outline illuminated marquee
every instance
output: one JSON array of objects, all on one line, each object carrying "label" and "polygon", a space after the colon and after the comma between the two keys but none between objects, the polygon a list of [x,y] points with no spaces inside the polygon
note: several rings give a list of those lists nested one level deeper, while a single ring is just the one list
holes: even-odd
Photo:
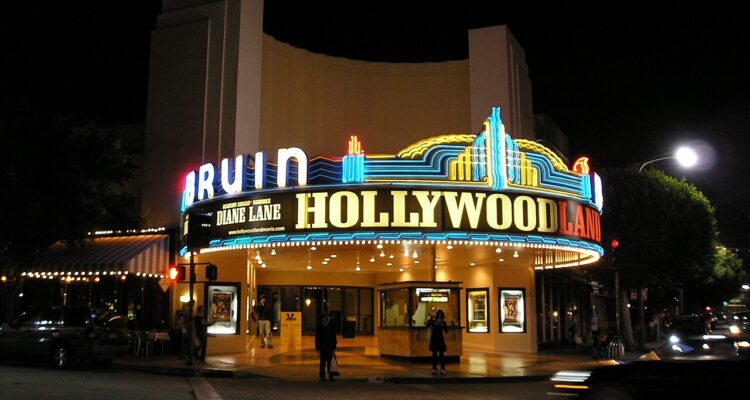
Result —
[{"label": "illuminated marquee", "polygon": [[396,154],[365,154],[363,144],[356,135],[350,139],[346,154],[341,157],[316,157],[309,159],[300,148],[278,149],[275,163],[269,162],[263,152],[221,160],[220,169],[208,162],[186,175],[182,210],[194,209],[212,214],[214,238],[211,247],[262,241],[292,241],[305,238],[385,237],[395,232],[404,237],[428,237],[466,235],[470,238],[506,234],[509,241],[523,240],[580,247],[602,254],[599,216],[603,206],[601,178],[590,169],[587,158],[579,158],[570,169],[553,151],[536,142],[511,138],[500,118],[500,108],[493,108],[480,133],[444,135],[426,139],[404,148]]}]

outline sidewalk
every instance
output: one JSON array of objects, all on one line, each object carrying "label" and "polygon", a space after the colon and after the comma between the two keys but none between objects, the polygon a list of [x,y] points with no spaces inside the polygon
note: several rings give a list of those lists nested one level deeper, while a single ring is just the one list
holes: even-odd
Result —
[{"label": "sidewalk", "polygon": [[[342,373],[340,379],[345,381],[410,383],[441,380],[451,382],[544,380],[559,370],[585,369],[618,363],[611,360],[593,360],[590,347],[555,349],[533,354],[505,352],[494,352],[465,348],[460,364],[447,364],[447,376],[431,376],[431,364],[403,362],[380,356],[377,351],[377,337],[363,337],[353,339],[340,339],[337,354]],[[304,337],[301,351],[289,353],[278,347],[271,349],[262,349],[255,346],[247,353],[208,356],[205,363],[196,363],[191,367],[185,366],[185,361],[172,356],[128,357],[115,360],[113,366],[117,368],[180,376],[231,377],[260,377],[299,381],[314,381],[318,379],[318,358],[312,338]],[[635,359],[639,354],[634,354],[627,358]]]}]

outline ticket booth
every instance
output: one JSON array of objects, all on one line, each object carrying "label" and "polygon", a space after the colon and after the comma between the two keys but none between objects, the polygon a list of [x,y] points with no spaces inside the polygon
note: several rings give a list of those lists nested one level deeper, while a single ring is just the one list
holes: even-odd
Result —
[{"label": "ticket booth", "polygon": [[433,356],[429,349],[429,330],[425,324],[437,309],[442,309],[445,314],[445,320],[449,329],[444,335],[447,348],[445,355],[447,361],[456,362],[460,360],[463,345],[462,338],[463,328],[460,324],[460,298],[461,282],[452,282],[409,281],[378,285],[380,296],[380,320],[378,345],[380,354],[384,356],[407,359],[411,361],[423,361]]}]

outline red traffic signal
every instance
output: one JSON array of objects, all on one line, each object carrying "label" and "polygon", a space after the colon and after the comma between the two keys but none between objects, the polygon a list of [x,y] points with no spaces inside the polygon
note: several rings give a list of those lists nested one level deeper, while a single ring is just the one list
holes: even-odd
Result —
[{"label": "red traffic signal", "polygon": [[619,245],[619,242],[616,240],[612,240],[611,243],[611,247],[612,249],[616,249]]},{"label": "red traffic signal", "polygon": [[185,266],[181,266],[177,265],[179,266],[174,266],[170,268],[169,273],[169,279],[173,281],[178,281],[176,282],[183,281],[185,278]]}]

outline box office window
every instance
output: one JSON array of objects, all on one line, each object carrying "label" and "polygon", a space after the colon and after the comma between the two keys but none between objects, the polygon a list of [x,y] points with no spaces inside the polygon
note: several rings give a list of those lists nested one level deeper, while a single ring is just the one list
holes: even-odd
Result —
[{"label": "box office window", "polygon": [[490,314],[489,309],[489,288],[479,288],[477,289],[467,289],[466,293],[467,315],[466,321],[467,323],[467,332],[472,333],[488,333],[490,328],[490,323],[489,319]]},{"label": "box office window", "polygon": [[526,332],[525,309],[525,289],[521,288],[498,288],[499,296],[499,307],[500,314],[499,318],[500,330],[501,333],[521,333]]}]

